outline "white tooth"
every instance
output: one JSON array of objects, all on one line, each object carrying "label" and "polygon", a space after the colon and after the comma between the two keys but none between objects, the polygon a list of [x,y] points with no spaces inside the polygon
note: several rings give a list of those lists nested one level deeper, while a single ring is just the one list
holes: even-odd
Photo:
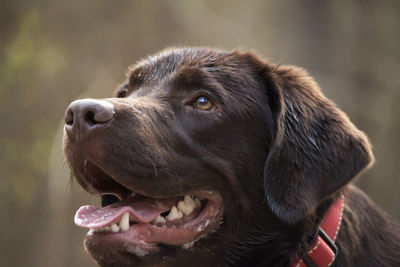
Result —
[{"label": "white tooth", "polygon": [[130,197],[134,197],[136,194],[137,193],[133,192],[130,194]]},{"label": "white tooth", "polygon": [[118,232],[120,228],[117,224],[112,224],[111,227],[111,231],[114,232]]},{"label": "white tooth", "polygon": [[177,207],[180,211],[182,211],[185,215],[189,215],[194,209],[195,208],[191,205],[186,203],[186,201],[179,201]]},{"label": "white tooth", "polygon": [[106,226],[102,228],[104,229],[103,230],[107,231],[111,231],[111,227],[110,226]]},{"label": "white tooth", "polygon": [[122,231],[125,231],[129,230],[129,212],[125,212],[122,216],[119,224]]},{"label": "white tooth", "polygon": [[198,208],[202,206],[201,202],[199,198],[195,197],[194,199],[195,207]]},{"label": "white tooth", "polygon": [[169,222],[170,221],[182,218],[183,216],[182,212],[178,210],[175,206],[173,206],[170,211],[166,218]]},{"label": "white tooth", "polygon": [[188,205],[189,205],[194,208],[196,207],[196,205],[193,199],[194,198],[188,195],[185,195],[184,200],[187,206]]},{"label": "white tooth", "polygon": [[152,222],[152,224],[160,224],[158,223],[164,224],[166,221],[164,217],[160,215],[158,215]]}]

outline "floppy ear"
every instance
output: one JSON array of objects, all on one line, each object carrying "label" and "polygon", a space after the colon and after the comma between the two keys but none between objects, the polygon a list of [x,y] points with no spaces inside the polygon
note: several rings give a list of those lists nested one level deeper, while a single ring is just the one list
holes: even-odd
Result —
[{"label": "floppy ear", "polygon": [[320,201],[337,191],[355,177],[364,169],[372,164],[373,158],[370,145],[365,135],[350,122],[347,116],[322,94],[318,86],[304,69],[291,66],[272,66],[266,73],[267,88],[269,99],[269,104],[275,124],[275,137],[267,158],[264,171],[264,184],[267,203],[277,216],[288,223],[295,223],[314,210]]}]

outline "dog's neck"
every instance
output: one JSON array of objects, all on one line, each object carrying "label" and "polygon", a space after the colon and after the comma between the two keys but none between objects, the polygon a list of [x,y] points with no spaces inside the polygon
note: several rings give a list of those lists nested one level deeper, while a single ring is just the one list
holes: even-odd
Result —
[{"label": "dog's neck", "polygon": [[340,230],[342,220],[344,205],[344,197],[342,193],[331,206],[323,218],[317,232],[314,236],[311,247],[306,253],[302,252],[298,253],[297,257],[289,265],[289,267],[305,267],[309,266],[312,267],[329,266],[332,264],[336,257],[338,250],[337,246],[335,244],[336,239]]}]

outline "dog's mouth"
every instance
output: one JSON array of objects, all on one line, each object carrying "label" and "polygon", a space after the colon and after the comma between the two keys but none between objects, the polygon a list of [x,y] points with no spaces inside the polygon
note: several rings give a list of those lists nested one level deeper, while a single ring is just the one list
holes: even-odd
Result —
[{"label": "dog's mouth", "polygon": [[125,250],[138,256],[142,256],[159,250],[158,244],[174,245],[186,249],[191,248],[197,240],[205,236],[221,224],[223,207],[221,195],[217,192],[200,190],[162,198],[152,196],[151,192],[146,193],[141,190],[140,194],[118,182],[118,179],[113,178],[89,161],[83,161],[82,173],[86,181],[95,192],[102,194],[102,208],[97,208],[93,206],[82,206],[76,213],[74,222],[77,226],[89,229],[86,239],[86,245],[90,251],[90,246],[105,246],[105,243],[119,244],[119,250]]}]

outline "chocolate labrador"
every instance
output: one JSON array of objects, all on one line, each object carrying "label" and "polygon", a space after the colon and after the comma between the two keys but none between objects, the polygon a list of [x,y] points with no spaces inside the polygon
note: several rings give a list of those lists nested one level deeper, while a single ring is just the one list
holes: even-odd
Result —
[{"label": "chocolate labrador", "polygon": [[76,213],[75,222],[78,226],[89,229],[84,242],[86,249],[101,266],[387,266],[400,266],[400,227],[362,192],[350,182],[371,165],[373,160],[370,144],[364,133],[358,130],[335,104],[324,96],[315,82],[303,68],[271,64],[252,52],[230,51],[206,48],[172,48],[138,62],[130,68],[126,80],[114,93],[112,97],[100,100],[84,99],[73,101],[65,112],[64,151],[68,164],[80,185],[87,191],[100,197],[102,208],[83,206]]}]

